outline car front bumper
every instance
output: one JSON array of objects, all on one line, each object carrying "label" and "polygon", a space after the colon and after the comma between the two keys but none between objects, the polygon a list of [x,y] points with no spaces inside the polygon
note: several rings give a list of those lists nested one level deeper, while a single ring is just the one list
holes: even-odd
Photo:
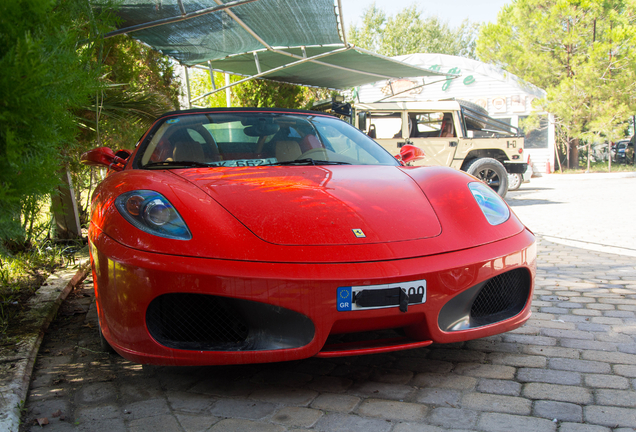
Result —
[{"label": "car front bumper", "polygon": [[[351,355],[395,350],[435,343],[449,343],[489,336],[517,328],[529,318],[536,266],[536,247],[534,236],[527,230],[507,239],[465,250],[445,254],[389,261],[329,264],[256,262],[210,259],[153,253],[127,248],[94,227],[90,227],[89,238],[98,313],[103,334],[112,347],[125,358],[141,363],[164,365],[210,365],[285,361],[318,356]],[[348,287],[361,288],[386,284],[400,285],[412,281],[425,281],[426,293],[422,303],[386,307],[339,310],[338,294]],[[407,338],[402,341],[332,348],[324,347],[330,335],[374,331],[384,329],[404,329]],[[495,306],[486,298],[486,311],[476,312],[475,306],[489,289],[493,300],[508,296],[510,275],[521,275],[522,283],[513,307]]]}]

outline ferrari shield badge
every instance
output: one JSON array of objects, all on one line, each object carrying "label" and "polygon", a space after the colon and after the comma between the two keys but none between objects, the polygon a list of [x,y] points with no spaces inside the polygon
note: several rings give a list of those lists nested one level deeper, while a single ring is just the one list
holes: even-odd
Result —
[{"label": "ferrari shield badge", "polygon": [[352,230],[354,234],[357,238],[365,238],[366,236],[362,230],[360,229],[352,229]]}]

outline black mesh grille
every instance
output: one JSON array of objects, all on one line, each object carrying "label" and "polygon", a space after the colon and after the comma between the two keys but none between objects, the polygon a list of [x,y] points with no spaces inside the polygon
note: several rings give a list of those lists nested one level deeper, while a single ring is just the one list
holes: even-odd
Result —
[{"label": "black mesh grille", "polygon": [[523,308],[529,295],[530,283],[530,278],[527,269],[516,269],[497,276],[489,280],[477,296],[472,304],[470,314],[472,319],[479,321],[484,320],[489,322],[493,322],[513,316],[520,312]]},{"label": "black mesh grille", "polygon": [[183,349],[215,349],[225,345],[240,344],[246,340],[249,329],[244,320],[228,301],[220,297],[198,294],[175,293],[160,296],[153,300],[147,309],[146,320],[149,332],[159,343],[169,347]]}]

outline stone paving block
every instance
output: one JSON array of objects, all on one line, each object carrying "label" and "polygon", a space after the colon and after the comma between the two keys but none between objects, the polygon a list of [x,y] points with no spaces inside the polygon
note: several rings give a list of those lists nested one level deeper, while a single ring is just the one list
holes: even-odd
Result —
[{"label": "stone paving block", "polygon": [[458,429],[456,428],[466,429],[470,429],[474,427],[478,418],[478,413],[470,410],[464,409],[444,407],[440,407],[432,410],[427,419],[430,423],[447,428]]},{"label": "stone paving block", "polygon": [[273,413],[277,406],[271,403],[250,400],[230,399],[222,399],[217,402],[210,411],[212,415],[220,417],[231,418],[249,419],[254,420],[260,419]]},{"label": "stone paving block", "polygon": [[495,352],[510,353],[516,353],[520,352],[519,347],[516,343],[511,343],[499,341],[495,342],[484,339],[478,339],[476,340],[467,341],[465,347],[468,349],[479,351],[483,351],[489,353]]},{"label": "stone paving block", "polygon": [[597,373],[602,374],[611,372],[611,367],[609,363],[582,360],[558,358],[551,358],[548,362],[548,367],[551,369],[578,372]]},{"label": "stone paving block", "polygon": [[594,335],[586,331],[569,330],[553,329],[547,329],[541,329],[541,335],[554,338],[563,338],[591,340],[594,340]]},{"label": "stone paving block", "polygon": [[571,358],[578,359],[580,356],[580,350],[576,349],[561,347],[554,347],[538,346],[531,345],[527,346],[524,346],[522,350],[524,354],[536,355],[540,355],[548,357],[554,357]]},{"label": "stone paving block", "polygon": [[636,410],[632,408],[624,408],[592,405],[584,407],[584,413],[585,421],[589,423],[612,427],[610,428],[625,427],[636,428]]},{"label": "stone paving block", "polygon": [[521,389],[521,384],[514,381],[508,380],[481,379],[477,387],[478,392],[486,393],[507,395],[514,396],[519,396]]},{"label": "stone paving block", "polygon": [[523,386],[522,396],[532,399],[539,399],[560,401],[581,404],[588,404],[592,402],[592,394],[588,388],[564,385],[538,383],[530,383]]},{"label": "stone paving block", "polygon": [[552,370],[529,368],[519,368],[517,375],[517,379],[521,382],[538,382],[568,385],[578,385],[583,381],[580,373],[573,372]]},{"label": "stone paving block", "polygon": [[115,419],[122,416],[123,410],[113,404],[107,404],[109,405],[104,405],[89,407],[82,407],[75,410],[74,413],[75,420],[81,423],[85,423],[97,421]]},{"label": "stone paving block", "polygon": [[347,395],[326,393],[318,396],[311,404],[311,408],[319,409],[327,411],[347,413],[352,411],[359,403],[361,399],[357,397]]},{"label": "stone paving block", "polygon": [[396,366],[401,369],[421,373],[434,373],[445,374],[450,372],[453,367],[453,363],[445,361],[427,359],[425,358],[400,358],[397,363]]},{"label": "stone paving block", "polygon": [[619,318],[603,317],[595,317],[591,319],[591,323],[595,323],[607,325],[621,325],[623,324],[623,320]]},{"label": "stone paving block", "polygon": [[604,362],[619,364],[636,365],[636,355],[616,352],[607,352],[595,351],[590,350],[590,351],[582,351],[582,357],[584,360],[588,360]]},{"label": "stone paving block", "polygon": [[539,336],[534,336],[514,334],[507,334],[503,337],[505,342],[517,343],[522,344],[531,345],[556,346],[556,339],[551,337]]},{"label": "stone paving block", "polygon": [[320,410],[298,407],[284,407],[275,413],[272,418],[273,422],[282,424],[288,427],[302,427],[309,428],[313,426],[323,414]]},{"label": "stone paving block", "polygon": [[607,311],[603,313],[604,316],[609,317],[629,318],[633,318],[636,316],[634,312],[628,311],[623,311],[617,310],[615,311]]},{"label": "stone paving block", "polygon": [[393,423],[382,419],[359,417],[361,416],[336,413],[327,413],[317,421],[314,427],[315,430],[326,432],[387,432],[393,427]]},{"label": "stone paving block", "polygon": [[567,339],[562,339],[561,342],[561,346],[571,348],[587,350],[612,351],[617,351],[617,344],[610,342],[604,342],[593,340]]},{"label": "stone paving block", "polygon": [[347,378],[342,377],[324,376],[319,376],[314,378],[311,382],[307,384],[307,387],[320,393],[341,393],[346,391],[353,383],[353,381]]},{"label": "stone paving block", "polygon": [[629,389],[629,380],[624,377],[612,375],[588,374],[584,376],[584,381],[585,385],[594,388],[622,389]]},{"label": "stone paving block", "polygon": [[362,382],[358,384],[354,384],[351,388],[347,390],[347,394],[366,397],[372,397],[384,399],[399,400],[406,400],[409,396],[411,394],[415,392],[414,388],[410,386],[399,384],[390,384],[367,381],[369,382]]},{"label": "stone paving block", "polygon": [[[393,432],[446,432],[447,429],[436,426],[418,423],[403,422],[396,425],[392,431]],[[463,432],[458,430],[454,430],[454,432]]]},{"label": "stone paving block", "polygon": [[562,402],[548,401],[535,401],[533,408],[533,416],[551,419],[556,419],[561,421],[582,422],[582,410],[581,406],[574,404]]},{"label": "stone paving block", "polygon": [[494,364],[499,364],[517,367],[531,367],[542,368],[547,365],[546,357],[540,356],[514,354],[498,353],[492,353],[488,355],[488,360]]},{"label": "stone paving block", "polygon": [[633,340],[631,336],[613,332],[608,333],[596,333],[595,336],[596,340],[603,342],[616,343],[633,343]]},{"label": "stone paving block", "polygon": [[616,374],[629,378],[636,378],[636,366],[628,365],[614,365],[613,368],[613,372]]},{"label": "stone paving block", "polygon": [[578,328],[576,329],[580,331],[593,332],[608,332],[612,330],[611,326],[593,323],[587,322],[583,323],[578,323],[576,327]]},{"label": "stone paving block", "polygon": [[449,349],[435,348],[437,349],[432,349],[429,355],[429,358],[437,360],[452,362],[473,362],[482,363],[486,357],[485,353],[475,351],[458,349]]},{"label": "stone paving block", "polygon": [[575,315],[584,316],[588,316],[592,317],[597,316],[602,316],[603,314],[602,312],[598,310],[588,309],[575,309],[571,312]]},{"label": "stone paving block", "polygon": [[585,424],[577,423],[572,423],[562,422],[559,427],[559,432],[610,432],[612,431],[608,428],[601,426]]},{"label": "stone paving block", "polygon": [[483,413],[480,418],[477,425],[477,429],[492,432],[509,432],[513,431],[534,432],[555,432],[557,424],[550,420],[523,416],[495,413]]},{"label": "stone paving block", "polygon": [[409,370],[391,369],[375,369],[369,378],[373,381],[391,384],[407,384],[411,380],[413,376],[413,372]]},{"label": "stone paving block", "polygon": [[208,431],[213,432],[284,432],[285,428],[284,426],[267,423],[261,423],[249,420],[233,419],[225,419],[220,421],[213,426]]},{"label": "stone paving block", "polygon": [[636,392],[632,391],[621,390],[605,389],[600,389],[595,391],[596,397],[596,403],[599,405],[607,405],[616,406],[629,407],[636,408]]},{"label": "stone paving block", "polygon": [[362,416],[377,417],[381,418],[405,421],[422,421],[426,416],[428,408],[423,405],[414,403],[391,401],[376,399],[367,399],[357,408],[356,412]]},{"label": "stone paving block", "polygon": [[444,375],[440,374],[421,373],[416,375],[412,382],[413,385],[421,387],[438,387],[462,390],[469,390],[474,389],[478,381],[476,378],[451,374]]},{"label": "stone paving block", "polygon": [[89,384],[81,387],[75,396],[76,404],[90,404],[103,403],[116,400],[116,389],[112,382],[101,382],[99,383]]},{"label": "stone paving block", "polygon": [[[57,399],[40,400],[30,405],[28,412],[28,417],[33,418],[50,417],[54,412],[61,411],[66,416],[68,416],[70,412],[70,405],[67,400],[60,398],[55,398]],[[0,415],[5,415],[3,411]],[[3,397],[1,393],[0,397]]]},{"label": "stone paving block", "polygon": [[179,424],[173,416],[167,415],[157,415],[157,416],[130,421],[128,424],[128,431],[133,432],[171,432],[179,429]]},{"label": "stone paving block", "polygon": [[169,412],[168,402],[163,398],[161,399],[151,399],[132,403],[124,405],[123,409],[127,414],[127,418],[133,420],[148,417],[150,417]]},{"label": "stone paving block", "polygon": [[140,401],[142,400],[162,397],[163,391],[158,380],[152,379],[137,379],[124,383],[119,386],[119,396],[123,401],[128,402]]},{"label": "stone paving block", "polygon": [[534,313],[529,321],[533,327],[546,328],[558,329],[567,330],[575,330],[576,327],[574,323],[566,322],[562,322],[552,319],[546,320],[532,319],[537,317]]},{"label": "stone paving block", "polygon": [[516,371],[514,367],[492,364],[468,363],[458,363],[453,372],[458,374],[481,378],[504,379],[513,379]]},{"label": "stone paving block", "polygon": [[461,392],[456,390],[437,388],[425,388],[418,391],[416,397],[417,402],[433,405],[441,405],[453,407],[458,406],[461,398]]},{"label": "stone paving block", "polygon": [[218,400],[214,397],[180,391],[166,391],[165,394],[168,400],[169,405],[171,406],[173,410],[186,413],[198,413],[206,411],[211,407],[211,405]]},{"label": "stone paving block", "polygon": [[211,379],[205,380],[191,387],[188,391],[194,393],[204,394],[222,397],[246,397],[255,390],[264,386],[246,379],[235,379],[233,383],[229,377],[218,378],[216,377]]},{"label": "stone paving block", "polygon": [[618,344],[617,348],[618,348],[619,353],[620,352],[631,354],[636,354],[636,344],[629,343],[631,344]]},{"label": "stone paving block", "polygon": [[294,387],[301,386],[310,381],[313,377],[312,375],[294,372],[283,369],[268,369],[254,375],[251,381],[258,383],[264,383],[270,385],[287,386]]},{"label": "stone paving block", "polygon": [[530,415],[532,402],[527,399],[519,397],[500,395],[477,393],[469,393],[462,398],[461,403],[462,407],[473,410],[482,411],[487,411],[502,412],[511,414]]},{"label": "stone paving block", "polygon": [[212,425],[216,423],[220,420],[218,417],[205,415],[195,414],[180,413],[175,415],[177,420],[183,429],[188,432],[204,432],[209,430]]},{"label": "stone paving block", "polygon": [[297,388],[281,387],[271,386],[266,388],[257,390],[250,395],[250,399],[285,405],[300,406],[308,406],[314,398],[319,394],[312,390]]}]

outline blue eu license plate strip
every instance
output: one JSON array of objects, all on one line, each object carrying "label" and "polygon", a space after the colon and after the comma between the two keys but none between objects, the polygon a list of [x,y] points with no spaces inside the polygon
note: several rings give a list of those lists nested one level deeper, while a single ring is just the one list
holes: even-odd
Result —
[{"label": "blue eu license plate strip", "polygon": [[394,295],[397,290],[403,290],[409,297],[408,305],[421,304],[426,302],[426,280],[418,280],[409,282],[364,286],[338,287],[337,292],[337,311],[345,311],[374,309],[392,307],[398,307],[399,303],[398,296]]}]

